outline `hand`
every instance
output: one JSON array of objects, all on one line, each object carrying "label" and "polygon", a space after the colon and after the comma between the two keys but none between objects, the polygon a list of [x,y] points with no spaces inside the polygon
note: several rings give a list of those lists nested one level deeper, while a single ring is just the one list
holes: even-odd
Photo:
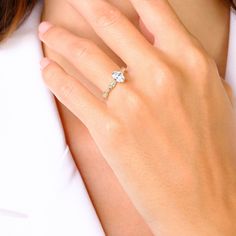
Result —
[{"label": "hand", "polygon": [[[42,60],[43,75],[47,85],[56,96],[63,103],[85,124],[104,157],[111,167],[133,203],[156,235],[234,235],[236,231],[234,224],[236,217],[236,170],[235,165],[236,149],[235,145],[236,131],[236,119],[232,104],[224,88],[214,60],[210,58],[196,39],[186,31],[166,1],[156,0],[131,0],[145,25],[155,38],[153,45],[115,8],[105,1],[101,0],[76,1],[70,0],[71,4],[80,12],[109,47],[128,65],[127,83],[117,85],[111,92],[108,100],[99,99],[82,86],[79,81],[69,75],[56,63],[47,59]],[[40,38],[51,48],[64,56],[100,90],[104,92],[110,81],[111,72],[120,68],[91,41],[76,36],[61,28],[44,23],[40,27]]]}]

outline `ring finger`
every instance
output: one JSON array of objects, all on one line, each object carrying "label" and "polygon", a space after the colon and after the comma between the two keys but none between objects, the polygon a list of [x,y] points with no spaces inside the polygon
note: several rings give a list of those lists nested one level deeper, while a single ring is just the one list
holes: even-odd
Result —
[{"label": "ring finger", "polygon": [[66,30],[60,27],[54,26],[46,22],[40,24],[39,30],[39,34],[40,38],[47,46],[67,59],[70,63],[74,65],[76,69],[84,75],[90,81],[98,88],[103,91],[107,86],[111,79],[111,73],[115,70],[119,70],[119,66],[113,61],[95,44],[93,42],[83,38],[80,38]]}]

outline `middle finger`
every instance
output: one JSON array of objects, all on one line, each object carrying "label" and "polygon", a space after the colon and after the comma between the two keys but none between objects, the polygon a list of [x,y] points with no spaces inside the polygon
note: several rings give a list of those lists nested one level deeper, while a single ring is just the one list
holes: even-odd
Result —
[{"label": "middle finger", "polygon": [[[125,16],[115,7],[106,1],[102,0],[68,0],[68,1],[88,22],[99,36],[129,67],[134,68],[140,63],[141,58],[151,58],[153,54],[153,47],[145,38]],[[146,62],[142,62],[142,64]]]}]

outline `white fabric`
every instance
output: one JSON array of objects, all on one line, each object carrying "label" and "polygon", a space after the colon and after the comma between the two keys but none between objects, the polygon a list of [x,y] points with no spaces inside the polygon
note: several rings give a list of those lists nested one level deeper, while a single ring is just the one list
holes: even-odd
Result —
[{"label": "white fabric", "polygon": [[236,106],[236,12],[232,7],[231,11],[230,20],[230,30],[228,48],[228,53],[227,60],[226,71],[225,80],[231,85],[233,92],[234,97],[233,98],[234,106]]},{"label": "white fabric", "polygon": [[[0,44],[0,235],[5,236],[94,236],[105,235],[88,195],[81,177],[74,163],[69,149],[66,144],[63,130],[53,96],[46,88],[42,80],[39,65],[42,54],[41,44],[37,37],[37,28],[42,7],[41,2],[35,8],[31,15],[19,29],[11,36],[9,40]],[[226,73],[226,79],[231,85],[236,95],[236,69],[234,65],[236,58],[236,15],[231,11],[231,17],[229,49]]]},{"label": "white fabric", "polygon": [[74,163],[69,150],[66,144],[63,131],[53,96],[46,88],[42,80],[39,64],[42,54],[41,44],[37,37],[37,27],[39,22],[42,6],[40,2],[35,8],[30,17],[8,41],[0,45],[0,143],[0,236],[7,236],[101,236],[105,235],[87,192],[81,177]]}]

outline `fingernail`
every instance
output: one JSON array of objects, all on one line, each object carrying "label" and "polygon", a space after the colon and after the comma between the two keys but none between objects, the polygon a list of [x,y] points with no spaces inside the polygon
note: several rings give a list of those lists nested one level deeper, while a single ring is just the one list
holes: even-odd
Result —
[{"label": "fingernail", "polygon": [[51,61],[47,58],[45,57],[46,58],[42,58],[42,60],[40,62],[41,70],[42,70],[49,65]]},{"label": "fingernail", "polygon": [[38,31],[39,29],[39,36],[42,37],[53,25],[51,23],[47,22],[42,22],[39,26]]}]

